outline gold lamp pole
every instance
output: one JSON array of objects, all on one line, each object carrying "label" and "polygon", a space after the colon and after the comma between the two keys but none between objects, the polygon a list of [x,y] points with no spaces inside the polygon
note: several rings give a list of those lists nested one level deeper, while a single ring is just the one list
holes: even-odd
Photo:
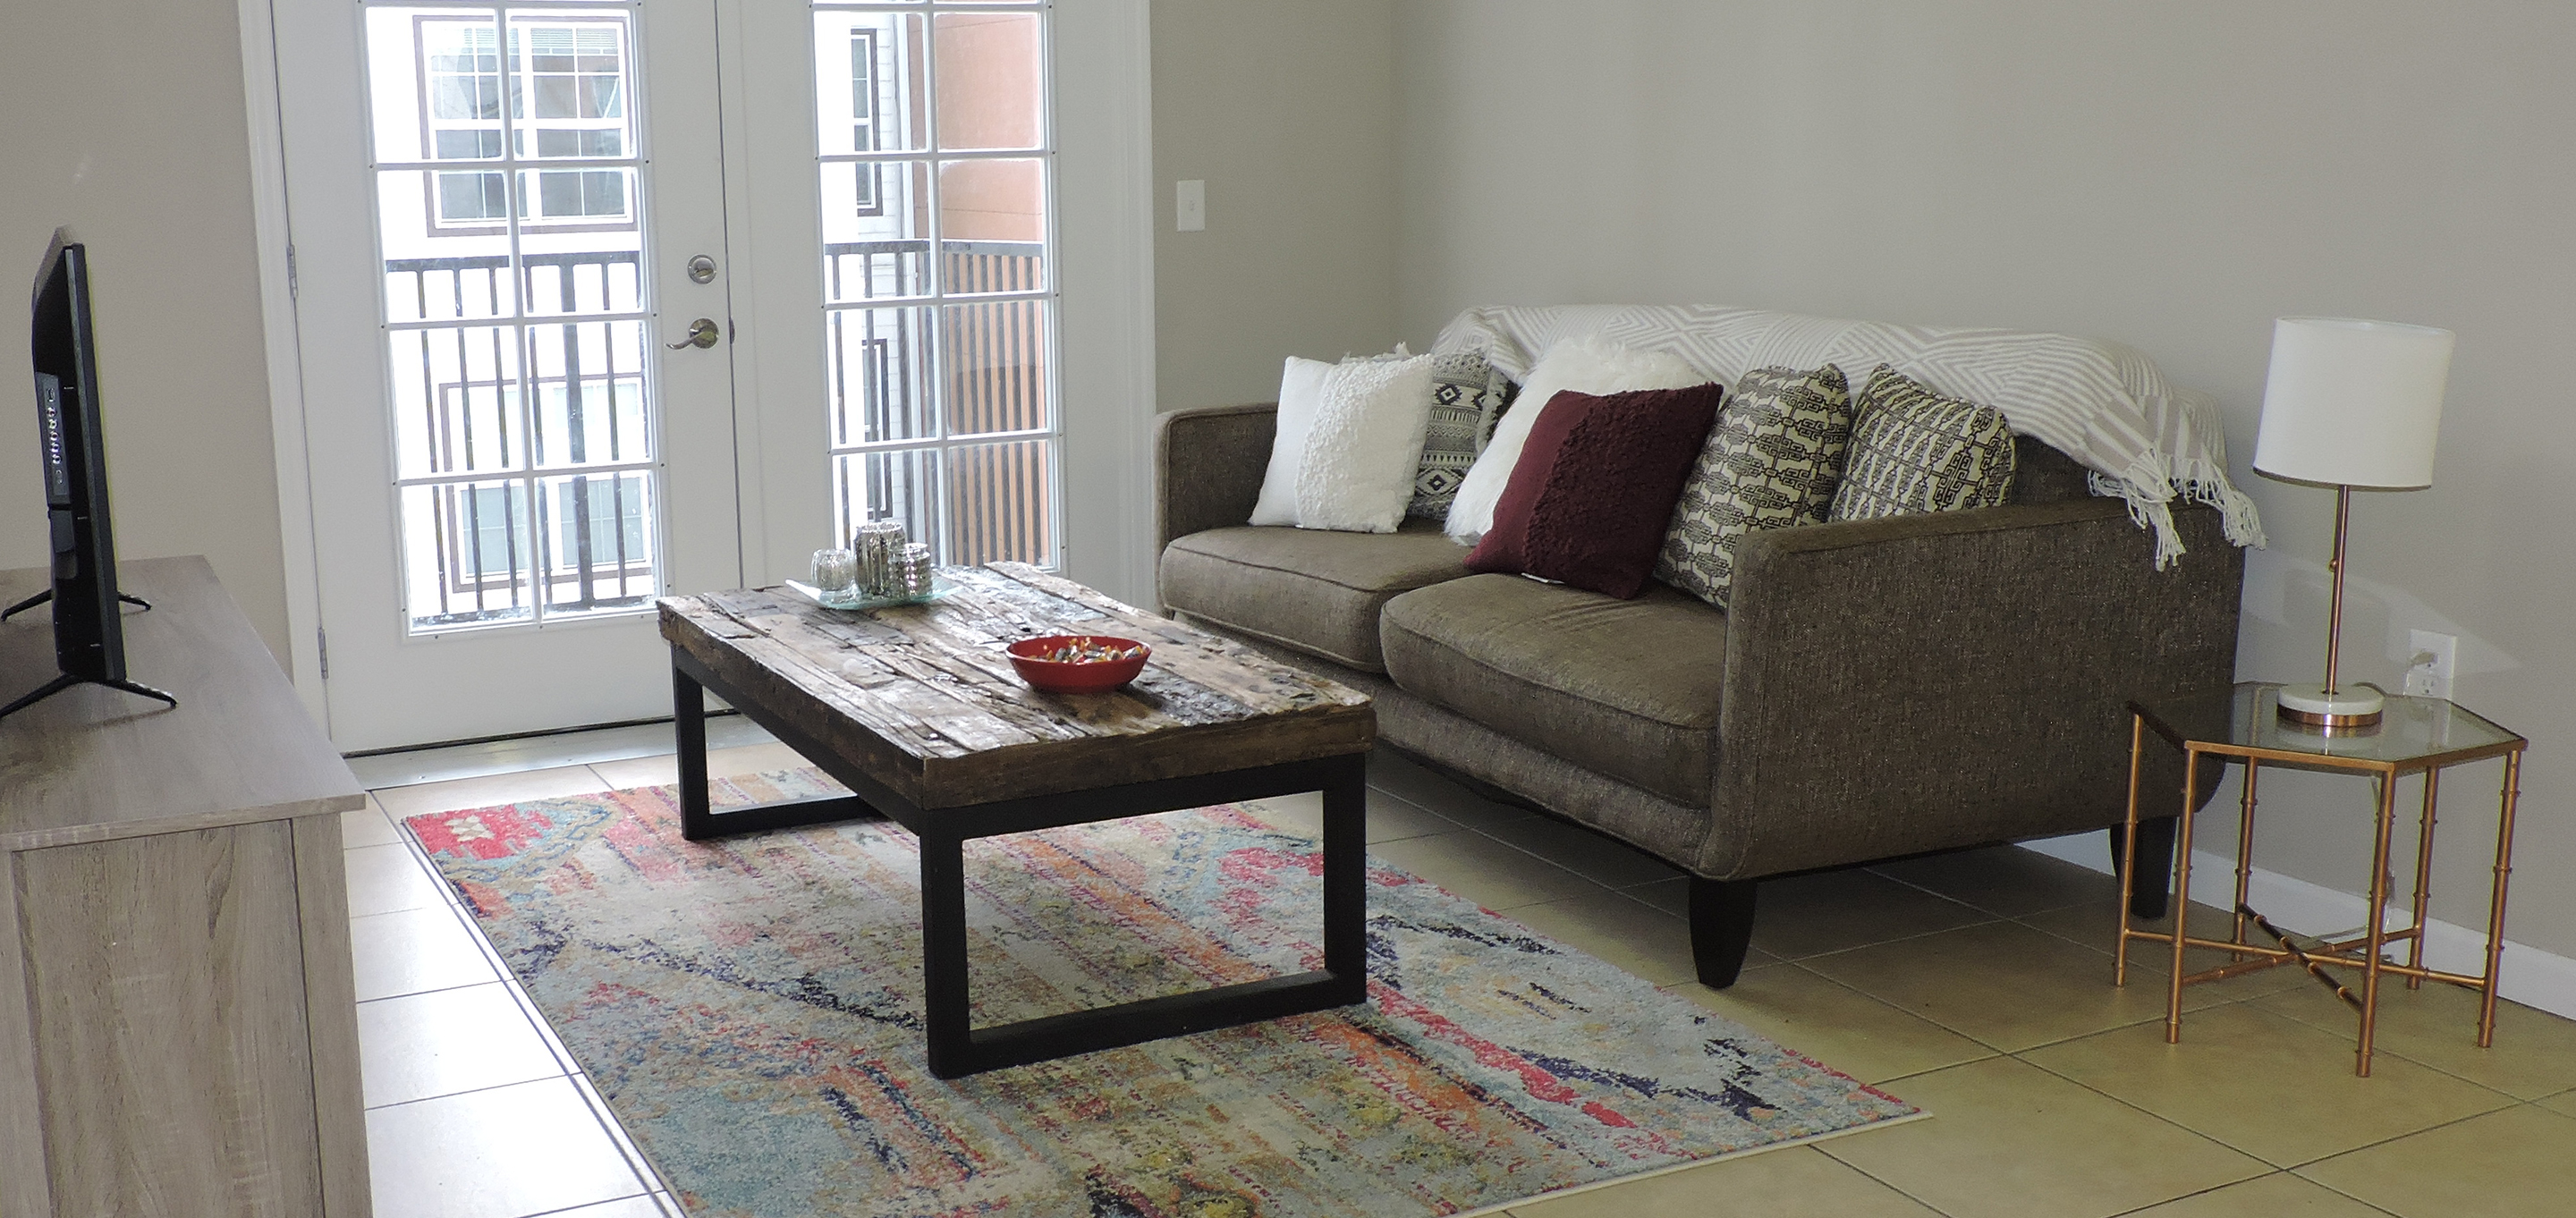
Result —
[{"label": "gold lamp pole", "polygon": [[2370,686],[2343,687],[2339,679],[2340,637],[2352,488],[2413,489],[2428,485],[2454,336],[2450,331],[2420,326],[2347,319],[2294,317],[2277,320],[2254,467],[2267,476],[2337,488],[2325,672],[2322,684],[2284,684],[2276,694],[2281,718],[2326,729],[2365,727],[2381,721],[2384,695]]}]

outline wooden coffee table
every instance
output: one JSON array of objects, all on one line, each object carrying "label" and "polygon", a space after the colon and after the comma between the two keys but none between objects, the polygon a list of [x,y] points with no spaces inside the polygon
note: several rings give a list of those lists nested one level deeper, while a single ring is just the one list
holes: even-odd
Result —
[{"label": "wooden coffee table", "polygon": [[[941,1079],[1357,1002],[1365,998],[1364,758],[1374,739],[1374,710],[1366,696],[1020,563],[943,570],[960,589],[940,602],[861,612],[827,610],[786,589],[736,591],[661,600],[661,631],[671,647],[683,833],[689,840],[882,814],[920,838],[929,1069]],[[979,1029],[970,1027],[962,845],[965,840],[1308,791],[1323,792],[1323,966],[1319,970]],[[703,691],[713,691],[856,795],[713,811],[707,793]],[[1034,692],[1018,678],[1001,648],[1013,639],[1059,633],[1116,634],[1148,642],[1154,654],[1134,684],[1113,693],[1064,696]]]}]

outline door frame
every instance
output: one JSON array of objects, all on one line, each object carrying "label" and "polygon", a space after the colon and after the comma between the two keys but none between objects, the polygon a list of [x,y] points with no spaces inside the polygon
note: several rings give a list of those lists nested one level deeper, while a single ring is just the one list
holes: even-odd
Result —
[{"label": "door frame", "polygon": [[[1067,492],[1061,522],[1066,574],[1131,603],[1150,603],[1154,558],[1147,439],[1155,411],[1150,0],[1082,0],[1056,8],[1056,81],[1069,79],[1061,64],[1079,61],[1079,89],[1060,88],[1053,109],[1058,127],[1058,232],[1075,238],[1060,245],[1060,305],[1064,475]],[[329,720],[311,464],[308,443],[273,0],[237,0],[252,180],[251,188],[288,618],[288,675],[308,711],[327,730]],[[743,437],[737,412],[737,486],[759,477],[757,437]],[[736,352],[738,396],[747,366],[756,370],[756,334]],[[748,183],[729,166],[725,188],[729,211],[748,194]],[[744,541],[760,525],[748,496],[742,496]],[[718,0],[720,30],[740,0]],[[727,104],[738,104],[739,79],[722,83]]]}]

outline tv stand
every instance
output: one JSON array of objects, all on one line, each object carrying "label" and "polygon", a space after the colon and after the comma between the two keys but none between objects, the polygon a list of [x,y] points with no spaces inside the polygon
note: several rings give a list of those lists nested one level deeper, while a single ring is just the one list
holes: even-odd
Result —
[{"label": "tv stand", "polygon": [[0,719],[53,695],[82,684],[96,684],[159,700],[174,708],[179,704],[172,694],[130,680],[106,678],[98,679],[61,675],[38,689],[0,708]]},{"label": "tv stand", "polygon": [[[53,596],[53,591],[49,588],[0,611],[0,621],[4,621],[22,611],[50,602]],[[136,596],[120,593],[118,599],[122,602],[150,611],[153,607],[148,601]]]}]

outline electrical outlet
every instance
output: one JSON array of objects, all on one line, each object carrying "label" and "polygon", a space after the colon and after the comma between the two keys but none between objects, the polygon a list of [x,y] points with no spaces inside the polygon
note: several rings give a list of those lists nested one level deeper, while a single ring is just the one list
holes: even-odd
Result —
[{"label": "electrical outlet", "polygon": [[2447,699],[2451,698],[2456,666],[2457,636],[2422,630],[2409,630],[2410,665],[2404,674],[2402,692],[2411,696],[2426,696]]},{"label": "electrical outlet", "polygon": [[1205,231],[1206,225],[1205,180],[1181,180],[1176,183],[1176,230],[1183,232]]}]

